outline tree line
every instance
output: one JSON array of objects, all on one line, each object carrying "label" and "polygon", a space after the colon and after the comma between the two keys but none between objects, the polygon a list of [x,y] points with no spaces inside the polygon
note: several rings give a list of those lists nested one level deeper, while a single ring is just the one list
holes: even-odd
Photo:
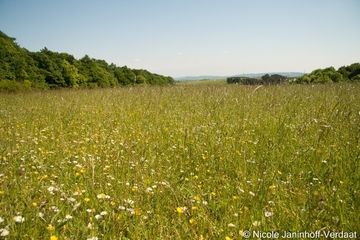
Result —
[{"label": "tree line", "polygon": [[227,83],[232,84],[252,85],[275,84],[279,84],[284,82],[288,80],[288,78],[284,76],[278,74],[268,75],[270,74],[266,74],[260,78],[240,77],[231,77],[227,78]]},{"label": "tree line", "polygon": [[16,39],[8,36],[0,30],[0,91],[18,91],[36,89],[76,88],[86,88],[109,87],[132,85],[160,85],[173,84],[174,80],[172,77],[164,76],[141,69],[131,69],[126,66],[120,67],[112,63],[110,64],[103,60],[91,58],[87,55],[80,59],[75,59],[73,55],[66,53],[60,53],[51,51],[45,47],[38,52],[32,52],[20,47],[16,42]]},{"label": "tree line", "polygon": [[334,67],[330,67],[323,69],[317,69],[313,71],[309,74],[304,74],[303,76],[296,78],[290,78],[277,74],[272,75],[266,74],[260,78],[238,77],[231,77],[227,78],[227,83],[232,84],[254,85],[273,84],[279,84],[287,82],[290,83],[327,83],[347,81],[360,81],[360,63],[354,63],[348,66],[342,66],[336,71]]},{"label": "tree line", "polygon": [[277,74],[272,75],[266,74],[260,78],[238,77],[231,77],[227,78],[227,83],[232,84],[255,85],[271,84],[292,83],[297,83],[301,84],[306,83],[329,83],[347,81],[360,81],[360,63],[354,63],[348,66],[342,66],[337,71],[334,67],[330,67],[323,69],[317,69],[313,71],[309,74],[304,74],[303,76],[296,78],[290,78]]},{"label": "tree line", "polygon": [[351,81],[360,81],[360,63],[354,63],[348,66],[344,66],[340,67],[337,71],[334,67],[330,67],[323,69],[317,69],[313,71],[309,74],[305,74],[302,76],[294,80],[295,83],[330,83],[334,82]]}]

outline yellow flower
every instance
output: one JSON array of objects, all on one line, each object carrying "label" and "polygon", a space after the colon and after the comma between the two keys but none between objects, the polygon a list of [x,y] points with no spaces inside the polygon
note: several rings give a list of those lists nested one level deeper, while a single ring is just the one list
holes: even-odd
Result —
[{"label": "yellow flower", "polygon": [[59,239],[55,236],[51,236],[50,239],[51,240],[57,240]]},{"label": "yellow flower", "polygon": [[37,207],[37,203],[35,202],[33,202],[32,205],[33,207]]},{"label": "yellow flower", "polygon": [[282,172],[279,170],[276,172],[280,175],[282,175]]},{"label": "yellow flower", "polygon": [[269,186],[270,191],[271,190],[275,189],[275,185],[270,185],[272,186]]},{"label": "yellow flower", "polygon": [[200,197],[199,196],[195,196],[194,198],[196,201],[200,201]]},{"label": "yellow flower", "polygon": [[54,227],[50,224],[45,228],[49,231],[53,231],[54,229]]},{"label": "yellow flower", "polygon": [[0,195],[4,195],[4,191],[0,191]]},{"label": "yellow flower", "polygon": [[233,239],[227,236],[224,238],[227,240],[231,240]]},{"label": "yellow flower", "polygon": [[215,197],[216,195],[216,193],[215,192],[211,192],[211,195]]},{"label": "yellow flower", "polygon": [[90,200],[90,198],[84,198],[85,203],[86,202],[89,202]]},{"label": "yellow flower", "polygon": [[180,214],[184,213],[184,207],[177,207],[176,209],[178,213],[182,213]]},{"label": "yellow flower", "polygon": [[195,223],[195,219],[193,218],[192,217],[189,221],[190,224],[194,224]]},{"label": "yellow flower", "polygon": [[140,216],[141,215],[141,211],[139,209],[135,209],[134,211],[136,216]]}]

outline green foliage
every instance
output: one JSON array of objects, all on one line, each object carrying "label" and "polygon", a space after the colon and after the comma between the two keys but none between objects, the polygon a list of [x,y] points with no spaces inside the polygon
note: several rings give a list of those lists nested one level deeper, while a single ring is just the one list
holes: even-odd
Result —
[{"label": "green foliage", "polygon": [[356,81],[359,79],[360,69],[360,64],[358,63],[354,63],[349,66],[345,66],[341,67],[337,70],[336,71],[334,67],[330,67],[323,69],[317,69],[311,72],[310,74],[306,74],[300,77],[295,80],[295,83],[330,83],[334,82],[351,81]]},{"label": "green foliage", "polygon": [[78,60],[68,53],[61,53],[53,52],[46,48],[38,52],[31,52],[21,47],[15,42],[16,38],[10,38],[0,30],[0,80],[7,80],[17,82],[9,84],[7,81],[2,82],[3,89],[13,89],[10,91],[15,91],[22,88],[24,81],[30,81],[30,88],[26,87],[26,89],[71,88],[80,88],[112,87],[133,84],[145,84],[156,85],[171,84],[175,81],[170,77],[166,77],[143,70],[133,70],[126,67],[118,67],[114,64],[109,64],[105,61],[91,58],[87,55]]},{"label": "green foliage", "polygon": [[270,74],[266,74],[260,78],[239,77],[231,77],[227,78],[227,83],[232,84],[237,83],[235,84],[250,85],[260,85],[264,84],[268,85],[279,84],[284,83],[287,79],[287,77],[278,74],[268,75]]},{"label": "green foliage", "polygon": [[31,89],[31,85],[30,81],[26,80],[23,82],[14,81],[8,80],[0,80],[0,92],[14,92],[27,91]]}]

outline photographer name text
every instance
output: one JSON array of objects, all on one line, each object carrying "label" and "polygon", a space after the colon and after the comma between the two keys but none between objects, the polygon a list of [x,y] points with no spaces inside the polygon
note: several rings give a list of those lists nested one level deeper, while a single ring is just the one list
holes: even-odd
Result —
[{"label": "photographer name text", "polygon": [[280,232],[271,231],[267,232],[259,231],[255,231],[249,232],[251,231],[247,230],[243,232],[243,237],[246,238],[263,238],[261,239],[270,238],[275,239],[279,238],[283,238],[283,239],[287,238],[291,239],[298,238],[306,238],[310,239],[312,238],[316,239],[324,237],[327,239],[356,239],[357,237],[357,232],[349,232],[341,231],[337,232],[329,231],[320,231],[322,230],[310,232],[307,231],[295,232],[286,231]]}]

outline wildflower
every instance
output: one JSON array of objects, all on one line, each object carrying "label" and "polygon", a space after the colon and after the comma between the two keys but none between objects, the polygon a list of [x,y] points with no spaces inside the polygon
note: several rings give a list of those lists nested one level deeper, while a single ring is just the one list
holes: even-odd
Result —
[{"label": "wildflower", "polygon": [[215,197],[216,195],[216,193],[215,192],[211,192],[211,195]]},{"label": "wildflower", "polygon": [[71,220],[73,217],[71,215],[67,214],[65,217],[65,220]]},{"label": "wildflower", "polygon": [[183,213],[184,212],[182,208],[181,207],[177,207],[177,209],[176,209],[178,213]]},{"label": "wildflower", "polygon": [[50,224],[45,228],[49,231],[53,231],[54,230],[54,226],[53,226]]},{"label": "wildflower", "polygon": [[51,206],[51,210],[55,212],[59,212],[60,211],[59,208],[58,208],[55,206]]},{"label": "wildflower", "polygon": [[58,237],[57,237],[53,235],[53,236],[50,237],[50,240],[58,240]]},{"label": "wildflower", "polygon": [[9,232],[7,228],[1,228],[0,231],[0,236],[3,237],[10,235],[9,234]]},{"label": "wildflower", "polygon": [[135,209],[134,212],[136,216],[140,216],[141,215],[141,211],[139,209]]},{"label": "wildflower", "polygon": [[89,202],[90,200],[90,198],[84,198],[85,203],[86,202]]},{"label": "wildflower", "polygon": [[108,214],[107,211],[103,211],[99,214],[103,216],[104,216]]},{"label": "wildflower", "polygon": [[95,214],[95,219],[99,220],[100,219],[103,217],[102,215],[98,214],[96,216]]},{"label": "wildflower", "polygon": [[132,215],[136,214],[135,213],[135,210],[132,208],[127,208],[126,210]]},{"label": "wildflower", "polygon": [[275,189],[276,186],[274,185],[270,185],[272,186],[269,186],[270,191],[271,190]]},{"label": "wildflower", "polygon": [[200,201],[200,197],[199,196],[195,196],[194,198],[196,201]]},{"label": "wildflower", "polygon": [[90,237],[92,238],[87,238],[87,240],[98,240],[98,238],[96,237]]},{"label": "wildflower", "polygon": [[33,202],[32,205],[33,207],[37,207],[37,203],[35,202]]},{"label": "wildflower", "polygon": [[183,212],[187,210],[187,207],[177,207],[177,209],[176,209],[178,213],[182,213],[180,214],[185,213]]},{"label": "wildflower", "polygon": [[254,195],[256,194],[251,191],[249,191],[249,194],[253,196],[256,196]]},{"label": "wildflower", "polygon": [[4,195],[4,191],[0,191],[0,195]]},{"label": "wildflower", "polygon": [[97,196],[98,199],[105,199],[106,195],[103,193],[99,194]]},{"label": "wildflower", "polygon": [[232,223],[230,223],[229,222],[228,227],[234,227],[236,226]]},{"label": "wildflower", "polygon": [[130,204],[128,205],[133,205],[134,203],[134,201],[130,199],[126,199],[128,200],[124,200],[124,202]]},{"label": "wildflower", "polygon": [[232,238],[231,238],[227,236],[226,235],[225,240],[232,240]]},{"label": "wildflower", "polygon": [[92,228],[93,230],[93,227],[91,223],[88,223],[87,228],[91,230]]},{"label": "wildflower", "polygon": [[23,223],[25,220],[25,218],[21,216],[16,216],[13,218],[15,222],[19,223]]},{"label": "wildflower", "polygon": [[255,221],[251,224],[256,227],[256,226],[260,226],[261,224],[261,222],[259,221]]},{"label": "wildflower", "polygon": [[280,175],[282,175],[282,172],[279,170],[276,172]]},{"label": "wildflower", "polygon": [[269,211],[265,211],[265,217],[269,217],[273,216],[273,213]]},{"label": "wildflower", "polygon": [[193,218],[192,217],[189,221],[190,224],[194,224],[195,223],[195,219]]},{"label": "wildflower", "polygon": [[51,195],[54,195],[54,191],[56,190],[55,187],[51,186],[47,188],[47,189]]}]

